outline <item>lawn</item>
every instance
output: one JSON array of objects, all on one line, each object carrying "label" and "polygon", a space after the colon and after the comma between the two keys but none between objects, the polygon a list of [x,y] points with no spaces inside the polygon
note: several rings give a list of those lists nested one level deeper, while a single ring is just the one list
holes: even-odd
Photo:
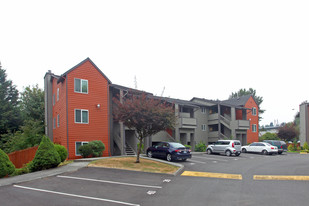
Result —
[{"label": "lawn", "polygon": [[179,167],[172,165],[164,163],[159,162],[152,160],[140,158],[140,163],[135,163],[136,159],[136,157],[117,157],[115,158],[110,158],[98,160],[92,162],[87,166],[90,167],[98,167],[113,168],[130,170],[147,172],[158,173],[163,173],[172,174],[176,172],[179,168]]}]

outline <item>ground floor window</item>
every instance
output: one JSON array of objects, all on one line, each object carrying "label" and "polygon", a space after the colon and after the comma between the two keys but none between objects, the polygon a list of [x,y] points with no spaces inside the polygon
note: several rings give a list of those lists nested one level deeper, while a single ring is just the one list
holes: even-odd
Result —
[{"label": "ground floor window", "polygon": [[206,131],[206,124],[202,124],[201,127],[202,125],[202,131]]},{"label": "ground floor window", "polygon": [[79,151],[79,147],[83,145],[88,144],[88,142],[75,142],[75,149],[76,153],[75,151],[76,156],[80,156],[81,155]]},{"label": "ground floor window", "polygon": [[252,126],[252,132],[257,132],[257,126],[258,125],[254,124]]}]

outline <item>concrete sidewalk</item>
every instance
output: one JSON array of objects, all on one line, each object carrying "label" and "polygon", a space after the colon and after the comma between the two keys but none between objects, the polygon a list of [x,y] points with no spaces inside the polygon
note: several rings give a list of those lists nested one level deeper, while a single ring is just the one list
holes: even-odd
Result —
[{"label": "concrete sidewalk", "polygon": [[5,178],[1,178],[0,181],[0,186],[2,186],[20,183],[34,180],[47,177],[58,175],[67,172],[72,172],[76,171],[81,168],[85,167],[93,160],[87,160],[89,161],[84,160],[83,162],[81,161],[74,161],[73,163],[63,166],[51,169],[40,171],[35,172],[21,175],[12,177]]}]

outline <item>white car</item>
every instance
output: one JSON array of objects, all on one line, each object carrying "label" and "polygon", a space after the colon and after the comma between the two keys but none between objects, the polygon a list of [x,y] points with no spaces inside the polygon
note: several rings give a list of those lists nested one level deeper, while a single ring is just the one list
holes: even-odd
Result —
[{"label": "white car", "polygon": [[270,154],[277,154],[278,152],[278,147],[277,147],[265,142],[254,142],[249,145],[245,146],[242,146],[242,153],[250,152],[253,153],[260,153],[265,155]]}]

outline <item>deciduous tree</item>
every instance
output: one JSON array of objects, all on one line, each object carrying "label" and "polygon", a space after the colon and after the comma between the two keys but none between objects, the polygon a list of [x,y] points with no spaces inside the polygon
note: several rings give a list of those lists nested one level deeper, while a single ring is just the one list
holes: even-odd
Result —
[{"label": "deciduous tree", "polygon": [[142,144],[145,137],[153,135],[163,130],[169,129],[174,127],[175,123],[175,112],[172,104],[168,103],[162,99],[156,98],[153,96],[142,93],[143,94],[130,96],[129,94],[121,103],[118,97],[113,99],[116,106],[114,107],[113,112],[115,120],[119,121],[124,123],[128,128],[133,129],[137,132],[138,136],[139,144],[137,155],[136,163],[139,163],[139,158],[141,151]]}]

